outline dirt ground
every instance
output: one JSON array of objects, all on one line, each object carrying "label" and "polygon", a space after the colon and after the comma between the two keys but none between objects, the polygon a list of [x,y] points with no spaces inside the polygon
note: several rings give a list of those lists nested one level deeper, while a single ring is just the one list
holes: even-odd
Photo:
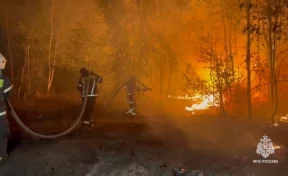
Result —
[{"label": "dirt ground", "polygon": [[[91,131],[77,131],[68,136],[53,140],[44,140],[32,138],[21,130],[10,118],[13,135],[9,144],[10,158],[6,163],[0,166],[0,176],[104,176],[172,176],[175,169],[184,168],[187,176],[215,175],[224,176],[283,176],[288,176],[287,148],[288,140],[284,137],[288,130],[285,124],[263,130],[260,125],[248,125],[242,122],[228,121],[220,121],[216,118],[208,116],[185,117],[159,113],[155,115],[142,116],[132,121],[120,114],[115,116],[101,115],[96,117],[95,128]],[[72,122],[75,107],[66,112],[64,116],[49,114],[51,118],[47,118],[38,112],[24,111],[18,108],[20,116],[27,125],[34,130],[43,133],[56,133],[68,127]],[[266,133],[274,144],[282,147],[268,158],[278,160],[279,164],[253,164],[253,160],[264,159],[256,153],[257,143]]]}]

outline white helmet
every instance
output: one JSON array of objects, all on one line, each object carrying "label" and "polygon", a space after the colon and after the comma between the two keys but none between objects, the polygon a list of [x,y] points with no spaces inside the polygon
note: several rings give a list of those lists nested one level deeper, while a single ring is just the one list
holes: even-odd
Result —
[{"label": "white helmet", "polygon": [[5,69],[6,63],[7,61],[5,57],[0,53],[0,69]]}]

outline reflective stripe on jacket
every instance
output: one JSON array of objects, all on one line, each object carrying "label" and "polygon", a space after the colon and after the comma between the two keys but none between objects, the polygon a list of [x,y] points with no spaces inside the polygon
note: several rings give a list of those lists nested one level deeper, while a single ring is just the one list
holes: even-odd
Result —
[{"label": "reflective stripe on jacket", "polygon": [[5,111],[1,112],[0,111],[0,116],[3,116],[7,114],[7,112]]},{"label": "reflective stripe on jacket", "polygon": [[[91,75],[90,74],[90,78],[92,76],[92,79],[89,79],[89,85],[87,98],[88,97],[98,96],[98,88],[97,83],[101,83],[103,80],[104,79],[100,76],[96,74],[95,74]],[[82,77],[78,79],[80,80],[79,81],[77,87],[78,91],[80,91],[82,95],[82,97],[85,97],[86,89],[86,85],[87,85],[86,81],[82,80],[83,77]]]},{"label": "reflective stripe on jacket", "polygon": [[13,88],[13,86],[10,82],[9,78],[5,75],[1,74],[3,75],[0,75],[0,92],[1,90],[0,97],[0,116],[2,116],[6,114],[6,104],[5,99],[7,99],[8,98],[12,88]]}]

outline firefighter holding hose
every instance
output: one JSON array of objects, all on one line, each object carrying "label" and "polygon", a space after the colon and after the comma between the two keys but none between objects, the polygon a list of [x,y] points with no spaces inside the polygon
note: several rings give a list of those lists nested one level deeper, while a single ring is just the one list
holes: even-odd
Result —
[{"label": "firefighter holding hose", "polygon": [[7,146],[8,140],[10,136],[10,131],[8,122],[7,118],[6,105],[5,99],[7,99],[11,90],[13,86],[10,82],[8,77],[6,75],[2,74],[2,70],[5,69],[6,63],[7,61],[4,56],[0,53],[0,91],[1,89],[0,98],[0,164],[7,160],[8,158],[7,150]]},{"label": "firefighter holding hose", "polygon": [[[130,76],[127,82],[126,81],[127,95],[127,99],[129,106],[129,108],[126,114],[129,114],[133,116],[136,116],[136,100],[135,96],[136,92],[145,92],[151,89],[141,83],[136,80],[134,76]],[[136,85],[136,83],[138,83],[145,87],[143,88],[141,88]]]},{"label": "firefighter holding hose", "polygon": [[98,94],[98,89],[97,85],[98,83],[102,83],[103,79],[102,77],[96,74],[92,73],[91,73],[84,67],[80,69],[81,78],[80,76],[79,81],[77,87],[78,91],[81,92],[82,98],[82,102],[86,101],[85,100],[85,97],[86,83],[84,79],[88,79],[89,83],[89,85],[87,97],[87,101],[85,111],[83,115],[83,125],[88,128],[93,127],[92,118],[92,116],[94,108]]}]

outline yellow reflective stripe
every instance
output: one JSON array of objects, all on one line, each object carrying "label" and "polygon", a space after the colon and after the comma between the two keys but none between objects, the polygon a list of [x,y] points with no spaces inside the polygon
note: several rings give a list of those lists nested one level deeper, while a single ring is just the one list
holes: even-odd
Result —
[{"label": "yellow reflective stripe", "polygon": [[5,93],[11,90],[13,86],[12,84],[11,86],[4,90],[4,94]]},{"label": "yellow reflective stripe", "polygon": [[0,116],[6,115],[6,111],[2,112],[1,111]]},{"label": "yellow reflective stripe", "polygon": [[90,122],[88,121],[83,121],[84,124],[90,124]]},{"label": "yellow reflective stripe", "polygon": [[95,78],[94,76],[92,89],[91,92],[92,95],[94,93],[95,83]]},{"label": "yellow reflective stripe", "polygon": [[[98,94],[93,94],[95,95],[87,95],[87,97],[98,96]],[[82,97],[85,97],[85,95],[82,95]]]}]

